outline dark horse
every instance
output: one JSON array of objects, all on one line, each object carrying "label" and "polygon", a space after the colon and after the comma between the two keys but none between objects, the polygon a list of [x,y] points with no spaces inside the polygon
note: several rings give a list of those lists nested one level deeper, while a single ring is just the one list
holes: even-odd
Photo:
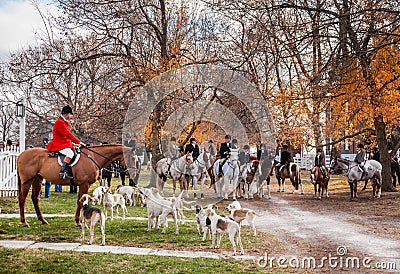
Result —
[{"label": "dark horse", "polygon": [[[39,197],[43,178],[56,184],[63,185],[71,185],[70,180],[64,179],[60,179],[59,175],[60,169],[57,158],[53,157],[49,157],[48,151],[42,148],[32,148],[21,153],[17,160],[18,188],[18,195],[20,214],[20,219],[24,226],[29,227],[25,217],[25,208],[26,198],[32,185],[32,200],[38,219],[44,224],[48,224],[43,216],[39,206]],[[81,155],[80,159],[76,165],[72,167],[73,175],[74,178],[73,183],[79,187],[77,203],[77,209],[75,215],[75,221],[79,226],[79,220],[80,210],[82,206],[79,200],[83,194],[87,194],[91,184],[95,182],[99,176],[100,169],[105,167],[114,161],[123,159],[124,147],[121,145],[98,145],[100,146],[83,147],[81,150]]]},{"label": "dark horse", "polygon": [[139,158],[137,157],[135,149],[131,149],[125,156],[125,161],[121,162],[119,165],[119,171],[122,183],[122,185],[125,185],[125,181],[126,177],[128,178],[129,182],[129,186],[137,186],[141,168],[141,163]]},{"label": "dark horse", "polygon": [[326,191],[326,195],[327,199],[329,197],[328,192],[328,183],[330,179],[330,174],[326,167],[321,167],[324,168],[326,173],[326,177],[325,179],[321,171],[320,167],[316,166],[311,170],[311,172],[310,177],[311,181],[314,185],[314,189],[315,193],[314,194],[314,198],[317,198],[317,184],[318,186],[318,200],[319,198],[320,200],[324,193],[324,189]]},{"label": "dark horse", "polygon": [[393,180],[393,184],[395,188],[396,186],[396,175],[397,177],[398,185],[400,185],[400,165],[395,159],[391,159],[391,175]]}]

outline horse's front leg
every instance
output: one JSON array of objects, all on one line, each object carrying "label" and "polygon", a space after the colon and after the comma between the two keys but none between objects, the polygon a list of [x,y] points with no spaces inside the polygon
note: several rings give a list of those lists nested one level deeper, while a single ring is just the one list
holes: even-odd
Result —
[{"label": "horse's front leg", "polygon": [[201,180],[201,198],[203,201],[204,197],[204,185],[206,177],[206,176],[204,173]]},{"label": "horse's front leg", "polygon": [[40,198],[40,194],[42,178],[37,177],[33,180],[32,187],[32,194],[31,196],[32,200],[37,216],[38,220],[42,222],[42,224],[48,224],[48,223],[44,218],[40,209],[39,202]]},{"label": "horse's front leg", "polygon": [[368,180],[365,180],[364,186],[361,191],[364,191],[366,189],[368,182]]},{"label": "horse's front leg", "polygon": [[192,178],[193,188],[194,194],[193,192],[194,199],[197,199],[197,186],[198,178],[195,174]]},{"label": "horse's front leg", "polygon": [[175,198],[176,186],[176,179],[174,178],[172,179],[173,185],[173,195]]},{"label": "horse's front leg", "polygon": [[233,184],[232,189],[232,194],[233,200],[236,200],[236,192],[237,188],[238,176],[237,176],[233,178],[232,183]]},{"label": "horse's front leg", "polygon": [[320,183],[318,185],[318,198],[320,201],[323,194],[323,185],[322,187],[323,182],[321,180]]},{"label": "horse's front leg", "polygon": [[225,195],[224,193],[224,199],[227,200],[228,200],[229,186],[230,182],[229,178],[226,177],[228,176],[224,176],[223,179],[224,191]]},{"label": "horse's front leg", "polygon": [[354,182],[353,188],[354,194],[354,198],[357,198],[357,183],[358,183],[356,179]]},{"label": "horse's front leg", "polygon": [[82,206],[82,205],[79,201],[83,194],[87,194],[88,192],[89,187],[89,183],[87,182],[80,185],[79,186],[78,196],[77,203],[77,209],[75,214],[75,218],[76,226],[81,226],[80,221],[80,213]]},{"label": "horse's front leg", "polygon": [[282,192],[285,192],[285,179],[284,178],[280,179],[282,180]]}]

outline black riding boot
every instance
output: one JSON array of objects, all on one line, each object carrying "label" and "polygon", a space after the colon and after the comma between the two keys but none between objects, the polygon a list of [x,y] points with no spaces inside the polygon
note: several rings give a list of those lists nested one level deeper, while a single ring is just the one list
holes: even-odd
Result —
[{"label": "black riding boot", "polygon": [[71,177],[68,173],[68,164],[65,162],[63,162],[62,167],[60,173],[60,179],[73,179],[73,177]]}]

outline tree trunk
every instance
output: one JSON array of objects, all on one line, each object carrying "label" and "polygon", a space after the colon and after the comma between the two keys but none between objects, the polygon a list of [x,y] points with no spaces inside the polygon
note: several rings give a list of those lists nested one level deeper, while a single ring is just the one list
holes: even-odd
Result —
[{"label": "tree trunk", "polygon": [[397,191],[393,186],[391,176],[391,169],[390,156],[388,152],[388,146],[386,136],[386,125],[383,120],[383,116],[380,115],[374,118],[374,124],[376,132],[376,137],[380,154],[380,158],[382,166],[382,191]]}]

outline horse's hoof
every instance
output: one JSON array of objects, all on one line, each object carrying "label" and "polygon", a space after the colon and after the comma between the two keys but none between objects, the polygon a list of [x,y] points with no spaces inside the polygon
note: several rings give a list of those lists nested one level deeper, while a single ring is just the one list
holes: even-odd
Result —
[{"label": "horse's hoof", "polygon": [[29,228],[31,226],[29,224],[25,222],[24,224],[23,222],[23,226]]},{"label": "horse's hoof", "polygon": [[318,197],[319,200],[321,200],[321,197]]},{"label": "horse's hoof", "polygon": [[281,192],[281,190],[276,191],[279,192]]},{"label": "horse's hoof", "polygon": [[49,223],[45,220],[43,220],[42,223],[44,225],[48,225]]},{"label": "horse's hoof", "polygon": [[269,195],[268,198],[269,199],[273,198]]}]

